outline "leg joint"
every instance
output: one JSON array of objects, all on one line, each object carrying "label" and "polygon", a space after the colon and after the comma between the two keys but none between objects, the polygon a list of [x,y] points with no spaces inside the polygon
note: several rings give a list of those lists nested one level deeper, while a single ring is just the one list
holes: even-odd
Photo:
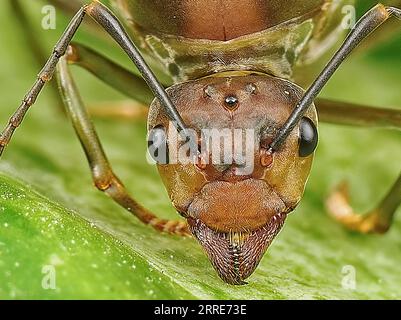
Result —
[{"label": "leg joint", "polygon": [[102,191],[107,193],[107,191],[114,187],[120,189],[122,186],[122,184],[119,180],[114,174],[113,172],[97,172],[96,168],[93,168],[92,173],[93,171],[93,180],[94,184],[98,190]]},{"label": "leg joint", "polygon": [[92,0],[91,2],[83,6],[82,8],[85,13],[90,14],[94,7],[99,5],[99,2],[96,0]]}]

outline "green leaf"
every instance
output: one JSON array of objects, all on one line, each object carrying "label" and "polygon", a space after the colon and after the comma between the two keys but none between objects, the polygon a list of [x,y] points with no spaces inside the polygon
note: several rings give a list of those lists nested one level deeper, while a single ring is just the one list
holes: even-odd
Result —
[{"label": "green leaf", "polygon": [[[82,298],[141,299],[307,299],[376,299],[401,298],[399,263],[401,259],[401,219],[398,215],[390,232],[383,236],[368,236],[350,233],[326,216],[323,201],[332,188],[343,179],[350,181],[353,203],[361,212],[373,207],[386,192],[400,170],[401,148],[401,133],[382,130],[360,129],[321,124],[320,142],[313,170],[302,203],[288,219],[284,228],[267,253],[247,285],[234,287],[223,283],[217,276],[199,245],[192,239],[163,235],[142,224],[93,187],[85,157],[69,123],[58,110],[49,91],[45,90],[21,127],[0,162],[0,299],[29,298],[54,299]],[[134,122],[95,120],[101,139],[116,171],[136,198],[147,207],[164,217],[177,218],[155,168],[146,162],[145,120]],[[330,83],[324,96],[381,106],[401,106],[400,45],[401,36],[367,54],[360,54],[349,60]],[[1,3],[0,18],[13,32],[1,32],[0,72],[1,94],[0,121],[4,123],[31,84],[38,69],[7,6]],[[73,69],[85,101],[91,104],[123,98],[81,70]],[[32,22],[37,24],[42,42],[50,49],[60,33],[65,19],[60,17],[58,30],[40,30],[40,5],[32,5]],[[356,271],[356,290],[342,287],[350,265]],[[51,271],[55,271],[56,289],[48,288]],[[88,41],[88,35],[79,35],[78,39]]]}]

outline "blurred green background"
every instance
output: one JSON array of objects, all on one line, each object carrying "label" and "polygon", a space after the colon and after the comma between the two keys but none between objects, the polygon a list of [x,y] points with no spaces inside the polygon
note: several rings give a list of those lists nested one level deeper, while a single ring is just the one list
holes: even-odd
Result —
[{"label": "blurred green background", "polygon": [[[84,155],[69,123],[60,112],[50,90],[46,89],[27,117],[0,162],[0,299],[28,298],[63,299],[73,298],[188,299],[208,298],[215,299],[380,299],[401,298],[401,275],[398,271],[401,260],[401,215],[397,216],[389,233],[383,236],[365,236],[348,232],[331,220],[324,210],[323,201],[331,189],[342,180],[350,181],[353,205],[361,212],[374,207],[401,170],[401,136],[399,131],[364,129],[320,124],[320,142],[311,176],[303,200],[269,250],[247,286],[235,287],[226,285],[218,278],[200,247],[194,240],[162,235],[143,225],[93,187]],[[401,107],[401,29],[379,46],[352,56],[337,73],[321,96],[386,107]],[[177,217],[169,201],[155,167],[146,163],[145,120],[127,121],[95,119],[99,134],[115,170],[135,196],[147,207],[165,217]],[[3,126],[32,83],[39,69],[25,40],[24,33],[6,0],[0,3],[0,85],[0,121]],[[126,99],[82,70],[73,69],[84,99],[90,104]],[[40,29],[42,1],[20,1],[25,4],[37,38],[49,53],[69,18],[57,13],[57,30]],[[126,57],[106,41],[97,41],[85,29],[75,38],[133,69]],[[342,287],[344,265],[356,270],[356,288],[352,291]],[[47,289],[42,286],[48,265],[53,265],[56,273],[56,289]]]}]

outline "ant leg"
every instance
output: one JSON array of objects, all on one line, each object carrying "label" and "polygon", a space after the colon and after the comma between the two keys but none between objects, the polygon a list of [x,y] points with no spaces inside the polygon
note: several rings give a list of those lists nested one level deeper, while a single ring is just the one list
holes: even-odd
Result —
[{"label": "ant leg", "polygon": [[363,233],[384,233],[388,231],[391,225],[395,213],[401,202],[401,175],[400,175],[387,194],[381,201],[378,206],[368,213],[363,215],[356,213],[350,205],[349,201],[348,188],[346,183],[341,184],[338,188],[333,191],[326,201],[326,206],[331,216],[346,227],[351,230]]},{"label": "ant leg", "polygon": [[380,108],[357,104],[320,98],[318,98],[315,102],[319,117],[319,121],[336,124],[369,127],[396,129],[401,130],[401,109]]},{"label": "ant leg", "polygon": [[[401,204],[401,174],[397,180],[376,208],[364,215],[360,215],[354,211],[349,202],[348,185],[343,183],[332,192],[326,201],[326,207],[331,216],[349,229],[363,233],[385,233],[390,227],[395,213],[397,209]],[[401,110],[376,108],[353,104],[322,99],[318,99],[316,105],[321,119],[325,122],[348,125],[355,125],[371,127],[378,127],[401,130]]]},{"label": "ant leg", "polygon": [[160,231],[178,235],[190,235],[185,221],[173,221],[160,219],[139,204],[130,196],[122,183],[112,170],[100,142],[94,127],[86,110],[70,73],[68,69],[66,58],[62,56],[56,70],[56,74],[61,94],[66,107],[66,111],[70,118],[77,135],[85,152],[91,170],[94,183],[97,188],[109,196],[120,205],[132,213],[142,222],[151,226]]}]

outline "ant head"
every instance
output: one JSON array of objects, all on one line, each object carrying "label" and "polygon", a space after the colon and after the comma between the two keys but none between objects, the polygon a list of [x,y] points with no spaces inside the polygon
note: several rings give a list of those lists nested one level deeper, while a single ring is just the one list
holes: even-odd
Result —
[{"label": "ant head", "polygon": [[237,72],[221,74],[179,84],[167,90],[188,128],[184,134],[178,134],[164,110],[156,99],[151,105],[148,119],[149,139],[149,151],[157,162],[158,168],[173,205],[188,221],[191,231],[203,246],[220,276],[228,283],[239,284],[253,272],[270,243],[281,228],[288,213],[294,209],[302,197],[306,181],[309,174],[317,141],[317,114],[313,105],[277,151],[271,151],[270,145],[280,128],[290,115],[303,93],[302,89],[288,81],[263,74]]}]

